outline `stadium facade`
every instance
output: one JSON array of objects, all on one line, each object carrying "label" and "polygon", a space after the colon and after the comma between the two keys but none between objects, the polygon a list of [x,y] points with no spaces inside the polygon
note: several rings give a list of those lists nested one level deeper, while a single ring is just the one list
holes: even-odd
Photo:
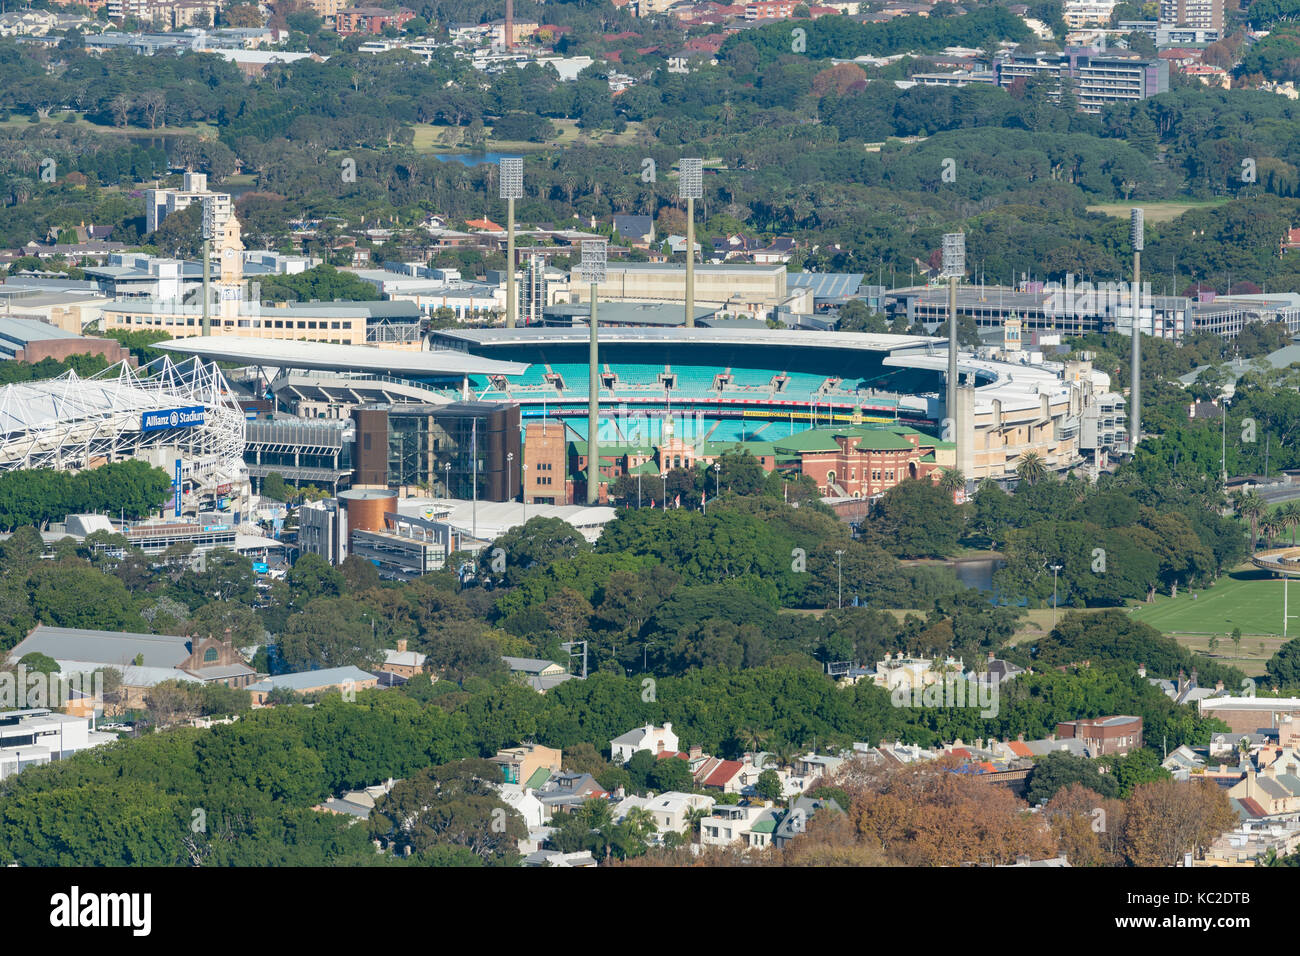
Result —
[{"label": "stadium facade", "polygon": [[71,370],[51,380],[8,384],[0,392],[0,470],[39,468],[78,470],[135,458],[179,475],[181,494],[213,497],[235,493],[248,481],[243,459],[245,415],[231,395],[219,367],[193,358],[177,364],[165,356],[137,370],[125,361],[84,379]]}]

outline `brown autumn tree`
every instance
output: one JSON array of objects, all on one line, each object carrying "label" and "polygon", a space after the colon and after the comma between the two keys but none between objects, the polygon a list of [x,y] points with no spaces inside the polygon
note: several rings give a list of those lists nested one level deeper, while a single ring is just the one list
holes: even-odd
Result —
[{"label": "brown autumn tree", "polygon": [[1117,830],[1121,830],[1125,807],[1121,801],[1106,798],[1076,782],[1057,792],[1044,809],[1044,814],[1057,841],[1059,853],[1064,855],[1072,866],[1116,866],[1125,863],[1118,846]]},{"label": "brown autumn tree", "polygon": [[1202,851],[1217,837],[1237,823],[1225,792],[1212,782],[1202,780],[1185,782],[1163,780],[1137,786],[1128,802],[1123,841],[1123,852],[1130,864],[1136,866],[1171,866],[1180,861],[1185,853]]},{"label": "brown autumn tree", "polygon": [[814,76],[812,86],[814,94],[820,98],[832,92],[841,97],[858,86],[865,86],[867,82],[867,74],[861,67],[850,63],[843,63],[823,70]]}]

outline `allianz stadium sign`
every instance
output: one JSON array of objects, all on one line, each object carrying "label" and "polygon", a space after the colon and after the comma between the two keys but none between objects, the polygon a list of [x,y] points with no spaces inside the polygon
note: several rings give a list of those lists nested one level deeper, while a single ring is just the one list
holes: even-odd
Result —
[{"label": "allianz stadium sign", "polygon": [[205,421],[205,409],[202,405],[182,408],[143,412],[141,418],[141,432],[172,428],[183,428],[203,425]]}]

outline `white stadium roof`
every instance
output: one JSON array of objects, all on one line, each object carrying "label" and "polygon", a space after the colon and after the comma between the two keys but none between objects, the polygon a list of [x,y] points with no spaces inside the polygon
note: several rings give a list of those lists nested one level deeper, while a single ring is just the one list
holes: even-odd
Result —
[{"label": "white stadium roof", "polygon": [[482,358],[458,350],[408,351],[361,345],[350,345],[288,340],[267,340],[241,336],[198,336],[157,343],[153,347],[169,351],[199,356],[207,360],[225,361],[270,367],[349,371],[366,371],[404,376],[466,375],[481,374],[521,375],[528,369],[528,364]]},{"label": "white stadium roof", "polygon": [[[779,329],[736,329],[693,327],[602,327],[599,332],[600,341],[606,344],[629,343],[719,345],[756,345],[777,348],[802,347],[863,350],[885,352],[945,341],[940,338],[909,335]],[[542,344],[587,343],[590,331],[585,325],[578,328],[536,326],[530,327],[475,329],[439,329],[433,334],[442,339],[459,340],[473,346],[500,346]]]}]

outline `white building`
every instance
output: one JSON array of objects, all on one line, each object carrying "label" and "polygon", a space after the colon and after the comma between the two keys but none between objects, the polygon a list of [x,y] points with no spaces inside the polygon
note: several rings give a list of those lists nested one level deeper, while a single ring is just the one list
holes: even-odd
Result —
[{"label": "white building", "polygon": [[87,718],[58,713],[42,708],[0,712],[0,780],[29,766],[44,764],[70,756],[74,753],[116,740],[115,734],[92,731]]},{"label": "white building", "polygon": [[662,752],[676,752],[680,749],[678,736],[672,731],[672,723],[666,722],[662,728],[657,728],[650,724],[637,728],[611,740],[611,762],[625,765],[638,750],[647,750],[654,754]]},{"label": "white building", "polygon": [[203,173],[185,172],[182,189],[150,189],[145,191],[146,215],[146,234],[155,231],[169,214],[188,208],[194,202],[213,201],[213,226],[218,232],[232,213],[232,199],[230,193],[214,192],[208,189],[207,175]]},{"label": "white building", "polygon": [[689,813],[694,810],[712,810],[716,802],[713,797],[699,794],[671,791],[655,796],[643,797],[627,796],[614,807],[613,816],[616,823],[622,821],[633,808],[641,808],[651,812],[659,833],[664,834],[671,832],[682,833],[687,826]]}]

